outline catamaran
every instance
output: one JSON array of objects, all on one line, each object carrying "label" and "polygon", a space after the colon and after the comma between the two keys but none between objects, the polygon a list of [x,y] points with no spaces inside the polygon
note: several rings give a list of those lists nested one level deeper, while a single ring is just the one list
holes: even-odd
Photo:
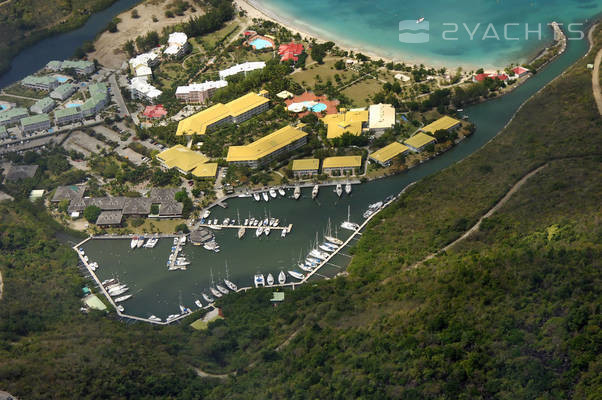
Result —
[{"label": "catamaran", "polygon": [[351,193],[352,189],[352,187],[350,183],[348,181],[347,184],[345,186],[345,193],[349,195]]},{"label": "catamaran", "polygon": [[319,189],[319,186],[318,185],[314,185],[313,189],[312,190],[312,199],[315,199],[317,197]]},{"label": "catamaran", "polygon": [[277,194],[274,188],[270,188],[269,191],[269,193],[272,198],[276,198],[277,196]]},{"label": "catamaran", "polygon": [[342,186],[341,184],[337,184],[336,189],[336,193],[339,198],[342,195],[343,191]]},{"label": "catamaran", "polygon": [[278,280],[280,284],[284,284],[286,281],[286,273],[285,275],[284,271],[280,271],[279,275],[278,276]]},{"label": "catamaran", "polygon": [[283,197],[286,196],[286,193],[284,189],[282,188],[278,188],[278,191],[279,195]]},{"label": "catamaran", "polygon": [[267,192],[262,192],[262,196],[263,200],[267,202],[269,201],[269,197]]},{"label": "catamaran", "polygon": [[294,190],[294,199],[297,200],[300,198],[301,194],[301,190],[299,186],[296,186]]},{"label": "catamaran", "polygon": [[296,271],[289,270],[288,273],[293,277],[299,280],[302,280],[306,277],[303,274]]},{"label": "catamaran", "polygon": [[206,301],[211,304],[212,303],[215,301],[212,297],[204,293],[202,293],[202,296],[205,300]]},{"label": "catamaran", "polygon": [[132,296],[132,294],[130,294],[123,296],[119,297],[114,300],[115,303],[119,303],[127,300],[131,298]]},{"label": "catamaran", "polygon": [[263,274],[256,274],[254,277],[254,281],[255,287],[264,286],[265,286],[265,280]]},{"label": "catamaran", "polygon": [[195,300],[195,306],[196,304],[198,308],[202,308],[203,306],[200,300],[196,299],[198,300]]},{"label": "catamaran", "polygon": [[218,284],[216,284],[216,288],[222,293],[224,294],[228,294],[229,293],[228,289],[227,289],[224,287]]},{"label": "catamaran", "polygon": [[272,286],[274,283],[274,278],[272,274],[270,272],[267,277],[267,282],[269,286]]},{"label": "catamaran", "polygon": [[257,193],[253,193],[253,197],[255,201],[260,201],[260,195]]}]

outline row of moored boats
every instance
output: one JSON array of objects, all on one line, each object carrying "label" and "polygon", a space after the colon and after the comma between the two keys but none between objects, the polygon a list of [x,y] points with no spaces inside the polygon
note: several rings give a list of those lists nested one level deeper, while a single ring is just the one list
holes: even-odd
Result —
[{"label": "row of moored boats", "polygon": [[142,248],[154,248],[157,244],[159,240],[159,237],[155,236],[148,238],[148,239],[141,235],[142,236],[133,236],[131,240],[130,245],[131,249]]}]

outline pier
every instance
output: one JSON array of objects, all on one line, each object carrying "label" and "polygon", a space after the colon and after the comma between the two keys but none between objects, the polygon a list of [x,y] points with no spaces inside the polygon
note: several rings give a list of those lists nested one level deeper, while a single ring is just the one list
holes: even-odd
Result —
[{"label": "pier", "polygon": [[186,269],[185,266],[182,268],[175,265],[179,252],[180,252],[183,245],[180,240],[180,236],[176,236],[176,238],[178,238],[177,244],[175,244],[175,249],[171,254],[174,256],[169,259],[169,266],[168,268],[171,272],[171,270],[182,269]]},{"label": "pier", "polygon": [[233,225],[211,224],[203,224],[199,223],[195,226],[200,227],[212,228],[225,229],[230,228],[235,229],[246,228],[244,229],[254,230],[261,227],[265,229],[265,228],[269,228],[271,230],[287,230],[287,233],[291,231],[293,226],[291,223],[287,226],[269,226],[259,225],[255,226],[251,225]]}]

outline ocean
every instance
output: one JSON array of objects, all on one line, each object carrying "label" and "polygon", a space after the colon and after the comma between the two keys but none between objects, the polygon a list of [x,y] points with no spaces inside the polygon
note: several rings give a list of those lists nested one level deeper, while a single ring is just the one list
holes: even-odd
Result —
[{"label": "ocean", "polygon": [[[409,62],[436,65],[495,68],[525,62],[550,43],[554,35],[548,24],[553,21],[564,24],[563,28],[569,39],[579,39],[585,28],[583,24],[602,12],[602,0],[461,0],[452,2],[448,0],[346,0],[307,0],[301,1],[279,0],[256,0],[250,2],[277,19],[284,20],[294,27],[349,47],[361,49],[379,56]],[[417,23],[418,18],[424,18],[423,22]]]}]

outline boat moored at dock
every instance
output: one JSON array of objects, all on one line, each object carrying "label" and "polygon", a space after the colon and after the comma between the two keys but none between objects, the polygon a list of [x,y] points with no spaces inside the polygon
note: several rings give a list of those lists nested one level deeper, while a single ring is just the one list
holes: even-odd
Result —
[{"label": "boat moored at dock", "polygon": [[338,197],[342,197],[341,196],[343,192],[342,186],[341,184],[337,184],[335,191]]},{"label": "boat moored at dock", "polygon": [[348,196],[350,193],[351,195],[352,189],[351,183],[347,182],[347,184],[345,186],[345,192]]},{"label": "boat moored at dock", "polygon": [[269,197],[267,192],[262,192],[262,196],[263,200],[267,202],[269,201]]},{"label": "boat moored at dock", "polygon": [[319,185],[314,185],[313,189],[312,190],[312,199],[314,199],[318,196],[319,190]]},{"label": "boat moored at dock", "polygon": [[274,278],[272,274],[270,272],[267,277],[267,282],[269,286],[272,286],[274,283]]},{"label": "boat moored at dock", "polygon": [[284,284],[286,281],[286,273],[285,275],[284,271],[280,271],[279,275],[278,276],[278,280],[280,284]]},{"label": "boat moored at dock", "polygon": [[301,190],[299,186],[296,186],[294,190],[294,194],[293,196],[295,200],[298,200],[300,198],[301,194]]},{"label": "boat moored at dock", "polygon": [[262,274],[256,274],[254,277],[254,283],[256,288],[260,286],[265,286],[265,282],[264,275]]},{"label": "boat moored at dock", "polygon": [[293,277],[299,280],[303,280],[305,277],[302,273],[296,272],[298,271],[289,270],[288,273]]},{"label": "boat moored at dock", "polygon": [[277,196],[276,190],[274,188],[270,188],[269,190],[269,194],[272,198],[276,198]]}]

